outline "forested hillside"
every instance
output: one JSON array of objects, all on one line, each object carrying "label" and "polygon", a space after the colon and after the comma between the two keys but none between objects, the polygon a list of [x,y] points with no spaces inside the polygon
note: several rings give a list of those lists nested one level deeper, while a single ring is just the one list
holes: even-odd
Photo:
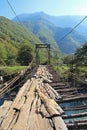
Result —
[{"label": "forested hillside", "polygon": [[[86,39],[85,37],[75,31],[74,31],[64,39],[61,42],[58,40],[71,30],[71,28],[63,28],[57,27],[52,23],[48,21],[45,17],[45,14],[43,17],[42,13],[36,13],[32,15],[31,15],[26,18],[24,14],[21,22],[25,25],[24,26],[14,22],[6,18],[2,17],[0,17],[0,65],[13,65],[15,64],[28,65],[28,60],[30,63],[32,59],[35,51],[34,48],[35,47],[34,45],[39,43],[46,44],[51,44],[51,51],[54,56],[58,59],[60,58],[60,52],[69,54],[70,53],[74,53],[77,48],[81,45],[85,43]],[[23,56],[25,55],[29,55],[28,59]],[[41,59],[44,59],[43,53],[41,56]],[[25,52],[29,52],[31,54],[25,54]],[[42,53],[41,51],[40,54]],[[46,54],[45,57],[46,59]],[[24,60],[25,58],[25,62]],[[44,61],[46,61],[45,59]]]},{"label": "forested hillside", "polygon": [[41,43],[34,35],[25,28],[20,25],[19,25],[15,23],[10,20],[3,17],[0,17],[0,65],[8,65],[17,64],[18,61],[17,60],[19,52],[20,49],[21,51],[21,47],[22,49],[24,44],[27,47],[32,48],[30,49],[31,51],[32,54],[34,52],[33,48],[34,50],[34,45],[40,43]]}]

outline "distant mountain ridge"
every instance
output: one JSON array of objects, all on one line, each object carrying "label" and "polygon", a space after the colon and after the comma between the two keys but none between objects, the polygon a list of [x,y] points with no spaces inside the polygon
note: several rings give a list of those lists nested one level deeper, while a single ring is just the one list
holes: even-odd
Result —
[{"label": "distant mountain ridge", "polygon": [[[76,19],[74,19],[72,18],[73,20],[71,20],[72,16],[51,16],[47,14],[46,14],[43,12],[35,12],[37,13],[29,14],[24,14],[18,15],[19,19],[21,20],[25,27],[37,36],[43,43],[50,44],[53,46],[51,47],[57,48],[57,44],[58,46],[58,47],[61,51],[63,53],[74,53],[77,47],[79,47],[82,43],[83,45],[85,41],[86,42],[87,37],[83,35],[74,30],[72,33],[65,38],[59,42],[60,39],[69,32],[72,28],[67,25],[70,24],[70,21],[74,24],[76,25],[76,24],[75,20],[77,19],[81,19],[83,17],[81,16],[77,18],[77,16]],[[17,22],[17,20],[18,19],[14,18],[13,21]],[[62,28],[65,26],[67,28]],[[69,19],[70,17],[70,19],[69,21],[68,17]],[[72,21],[73,21],[75,22],[73,23]],[[75,16],[72,17],[74,17],[75,18]],[[67,20],[64,20],[65,19]]]},{"label": "distant mountain ridge", "polygon": [[[31,20],[35,19],[33,20],[37,19],[35,20],[42,18],[45,20],[46,20],[52,23],[56,26],[64,28],[69,27],[73,28],[73,27],[81,21],[85,16],[83,15],[71,15],[57,16],[52,16],[47,14],[43,12],[35,12],[37,13],[27,14],[21,14],[17,16],[21,18],[19,19],[23,21],[30,20]],[[87,19],[77,27],[76,30],[77,31],[82,34],[87,35]],[[15,21],[16,21],[16,18],[12,19]]]}]

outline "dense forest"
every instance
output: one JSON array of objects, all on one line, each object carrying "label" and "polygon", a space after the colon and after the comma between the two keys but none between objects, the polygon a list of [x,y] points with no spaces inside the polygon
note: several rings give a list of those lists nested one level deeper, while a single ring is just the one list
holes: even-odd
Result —
[{"label": "dense forest", "polygon": [[[15,65],[15,64],[22,64],[22,65],[25,65],[25,64],[23,64],[23,62],[19,60],[19,57],[21,58],[21,60],[24,59],[23,55],[24,56],[24,54],[25,54],[25,57],[26,57],[26,55],[28,55],[29,52],[30,60],[28,59],[27,60],[31,61],[34,54],[34,46],[35,44],[38,44],[38,43],[41,44],[40,40],[37,39],[32,33],[27,30],[28,30],[20,25],[17,24],[13,22],[10,20],[3,17],[0,17],[0,65]],[[25,61],[26,65],[28,64],[27,61]],[[20,54],[21,54],[21,57],[20,57]],[[25,54],[26,51],[26,54]],[[24,49],[24,48],[26,48]],[[26,60],[26,58],[25,59]]]}]

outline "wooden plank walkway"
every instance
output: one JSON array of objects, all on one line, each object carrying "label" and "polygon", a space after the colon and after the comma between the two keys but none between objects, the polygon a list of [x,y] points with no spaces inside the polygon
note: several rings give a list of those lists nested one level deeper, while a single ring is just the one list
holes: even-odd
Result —
[{"label": "wooden plank walkway", "polygon": [[48,84],[51,83],[53,77],[52,76],[48,71],[46,67],[47,66],[39,66],[39,67],[36,74],[23,85],[23,87],[21,87],[14,101],[12,102],[6,101],[0,108],[0,130],[68,130],[61,116],[64,112],[56,102],[60,97],[60,95]]},{"label": "wooden plank walkway", "polygon": [[[87,115],[86,111],[87,107],[87,104],[85,100],[87,100],[87,96],[86,85],[84,86],[79,86],[78,83],[76,87],[74,86],[73,85],[70,81],[68,82],[60,79],[59,82],[57,79],[57,82],[53,81],[49,84],[61,95],[62,99],[61,97],[59,101],[58,99],[58,104],[59,102],[65,112],[66,113],[62,116],[65,121],[66,124],[69,130],[83,129],[87,129]],[[76,111],[78,111],[78,113],[79,114],[73,114],[73,112],[77,113]],[[76,106],[72,105],[74,104],[74,101]],[[55,80],[55,76],[54,74],[54,78]],[[79,111],[78,110],[81,110],[81,112]],[[77,106],[76,104],[77,101]],[[80,101],[80,105],[79,103]],[[67,113],[66,111],[67,109]]]}]

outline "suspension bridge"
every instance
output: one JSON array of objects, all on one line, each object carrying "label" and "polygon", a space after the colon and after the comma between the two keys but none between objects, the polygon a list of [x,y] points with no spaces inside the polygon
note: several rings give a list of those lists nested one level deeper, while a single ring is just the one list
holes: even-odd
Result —
[{"label": "suspension bridge", "polygon": [[[68,82],[61,79],[58,75],[56,71],[54,71],[50,65],[40,65],[37,67],[29,67],[23,71],[13,74],[12,74],[11,78],[0,86],[0,100],[2,103],[0,107],[0,130],[67,130],[82,129],[80,128],[86,129],[87,127],[87,112],[85,111],[87,108],[87,92],[86,94],[87,88],[83,86],[84,87],[76,86],[78,87],[73,86],[71,82]],[[87,83],[79,78],[79,77],[72,74],[73,79],[77,79],[82,81],[81,82],[85,84],[86,87]],[[48,57],[50,57],[49,52],[48,53]],[[49,61],[48,64],[51,60],[47,60]],[[38,46],[41,47],[42,49],[42,46]],[[71,112],[74,111],[75,113]],[[70,114],[67,113],[70,112]],[[85,94],[84,92],[85,89]]]}]

